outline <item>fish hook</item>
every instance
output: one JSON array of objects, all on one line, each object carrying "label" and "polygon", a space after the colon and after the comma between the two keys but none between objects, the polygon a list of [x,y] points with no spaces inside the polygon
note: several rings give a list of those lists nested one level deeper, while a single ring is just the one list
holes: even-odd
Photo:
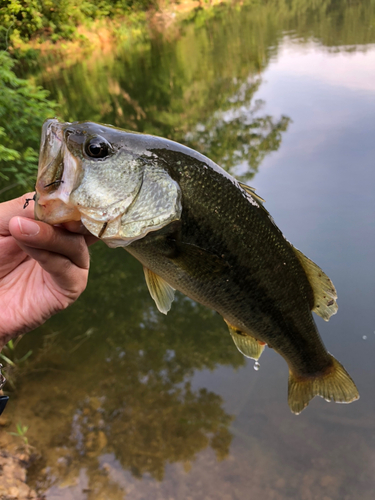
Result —
[{"label": "fish hook", "polygon": [[36,199],[36,191],[33,197],[34,198],[26,199],[26,200],[24,204],[23,209],[26,209],[29,205],[30,201],[34,201],[35,203]]}]

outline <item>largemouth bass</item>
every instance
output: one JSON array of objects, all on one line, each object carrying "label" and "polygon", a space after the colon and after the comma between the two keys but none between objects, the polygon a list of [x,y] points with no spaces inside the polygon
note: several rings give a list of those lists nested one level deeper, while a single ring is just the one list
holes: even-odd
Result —
[{"label": "largemouth bass", "polygon": [[292,412],[299,414],[314,396],[320,396],[329,401],[348,403],[359,398],[356,386],[344,368],[324,347],[311,313],[315,312],[327,321],[337,311],[336,292],[331,281],[322,270],[287,241],[252,188],[240,183],[213,162],[199,153],[172,141],[153,136],[129,132],[90,122],[61,123],[52,118],[43,125],[36,193],[35,217],[52,225],[80,219],[88,230],[111,247],[122,246],[143,264],[146,281],[151,295],[160,311],[166,314],[171,307],[175,290],[179,290],[194,300],[217,311],[225,320],[235,344],[244,355],[258,360],[266,344],[285,358],[289,368],[288,402]]}]

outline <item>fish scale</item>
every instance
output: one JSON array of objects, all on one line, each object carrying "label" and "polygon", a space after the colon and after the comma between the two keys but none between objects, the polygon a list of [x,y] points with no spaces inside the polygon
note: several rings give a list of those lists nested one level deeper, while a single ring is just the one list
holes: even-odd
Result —
[{"label": "fish scale", "polygon": [[[323,368],[328,359],[323,347],[317,356],[311,357],[311,348],[306,351],[306,344],[321,344],[313,320],[306,304],[307,298],[312,296],[312,291],[302,267],[289,244],[259,205],[255,206],[249,203],[234,183],[217,172],[209,170],[195,161],[182,169],[175,169],[175,153],[162,151],[158,154],[169,162],[171,176],[178,182],[183,192],[195,194],[183,196],[183,205],[180,243],[193,245],[206,251],[202,257],[195,251],[193,258],[181,249],[178,259],[168,262],[163,258],[163,242],[159,242],[156,235],[151,233],[145,238],[130,245],[127,250],[165,279],[175,288],[217,311],[232,324],[248,334],[256,333],[258,339],[270,344],[281,353],[285,350],[290,354],[295,350],[300,351],[299,344],[305,345],[302,353],[308,354],[305,360],[299,353],[295,363],[303,373]],[[174,266],[184,267],[187,271],[176,280]],[[215,190],[217,183],[224,183],[220,191],[224,196],[219,197]],[[265,253],[263,249],[274,245],[274,251]],[[203,178],[195,183],[195,178],[201,174]],[[240,220],[236,227],[232,227],[235,219]],[[211,255],[217,257],[211,264]],[[301,338],[301,331],[305,332],[305,338]],[[288,261],[288,266],[283,265],[283,260]]]},{"label": "fish scale", "polygon": [[167,139],[129,132],[90,122],[61,123],[56,120],[48,120],[43,127],[35,209],[35,217],[51,224],[80,219],[87,228],[111,247],[122,246],[143,264],[146,282],[159,310],[166,314],[171,307],[176,289],[192,299],[217,311],[225,320],[237,348],[246,356],[258,360],[266,343],[285,359],[289,368],[288,402],[293,413],[300,413],[315,395],[339,402],[351,402],[359,397],[354,383],[343,367],[325,348],[312,317],[312,310],[327,320],[337,311],[335,287],[323,271],[286,240],[252,188],[241,184],[213,162],[199,153]]}]

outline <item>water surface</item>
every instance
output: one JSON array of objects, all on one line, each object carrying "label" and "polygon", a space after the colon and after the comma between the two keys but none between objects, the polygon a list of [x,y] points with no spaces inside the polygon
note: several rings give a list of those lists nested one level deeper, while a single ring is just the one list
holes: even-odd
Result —
[{"label": "water surface", "polygon": [[341,2],[290,4],[272,1],[259,6],[223,7],[196,14],[173,32],[146,38],[141,44],[121,46],[107,54],[96,54],[79,64],[50,63],[34,75],[63,104],[63,120],[93,120],[172,138],[202,151],[239,178],[248,181],[266,201],[266,207],[289,240],[324,269],[337,287],[339,312],[327,323],[315,318],[327,348],[344,364],[358,386],[362,399],[350,405],[337,405],[316,397],[299,417],[291,414],[287,404],[287,367],[282,357],[266,348],[258,370],[236,350],[220,316],[179,294],[168,316],[160,315],[148,293],[141,266],[122,249],[111,250],[98,243],[92,250],[92,267],[88,289],[75,305],[23,339],[19,349],[35,351],[7,409],[13,420],[29,426],[28,436],[43,457],[29,474],[29,481],[50,499],[238,499],[249,498],[314,500],[372,500],[375,484],[375,314],[373,305],[375,296],[374,248],[375,182],[375,53],[374,2]]}]

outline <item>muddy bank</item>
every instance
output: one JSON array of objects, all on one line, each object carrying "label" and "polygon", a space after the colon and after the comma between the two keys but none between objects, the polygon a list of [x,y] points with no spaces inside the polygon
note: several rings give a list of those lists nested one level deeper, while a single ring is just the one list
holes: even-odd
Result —
[{"label": "muddy bank", "polygon": [[40,496],[26,484],[27,472],[28,467],[35,461],[36,457],[35,450],[28,445],[24,444],[18,436],[9,435],[10,421],[8,417],[3,415],[0,419],[0,500],[43,500],[43,497]]}]

